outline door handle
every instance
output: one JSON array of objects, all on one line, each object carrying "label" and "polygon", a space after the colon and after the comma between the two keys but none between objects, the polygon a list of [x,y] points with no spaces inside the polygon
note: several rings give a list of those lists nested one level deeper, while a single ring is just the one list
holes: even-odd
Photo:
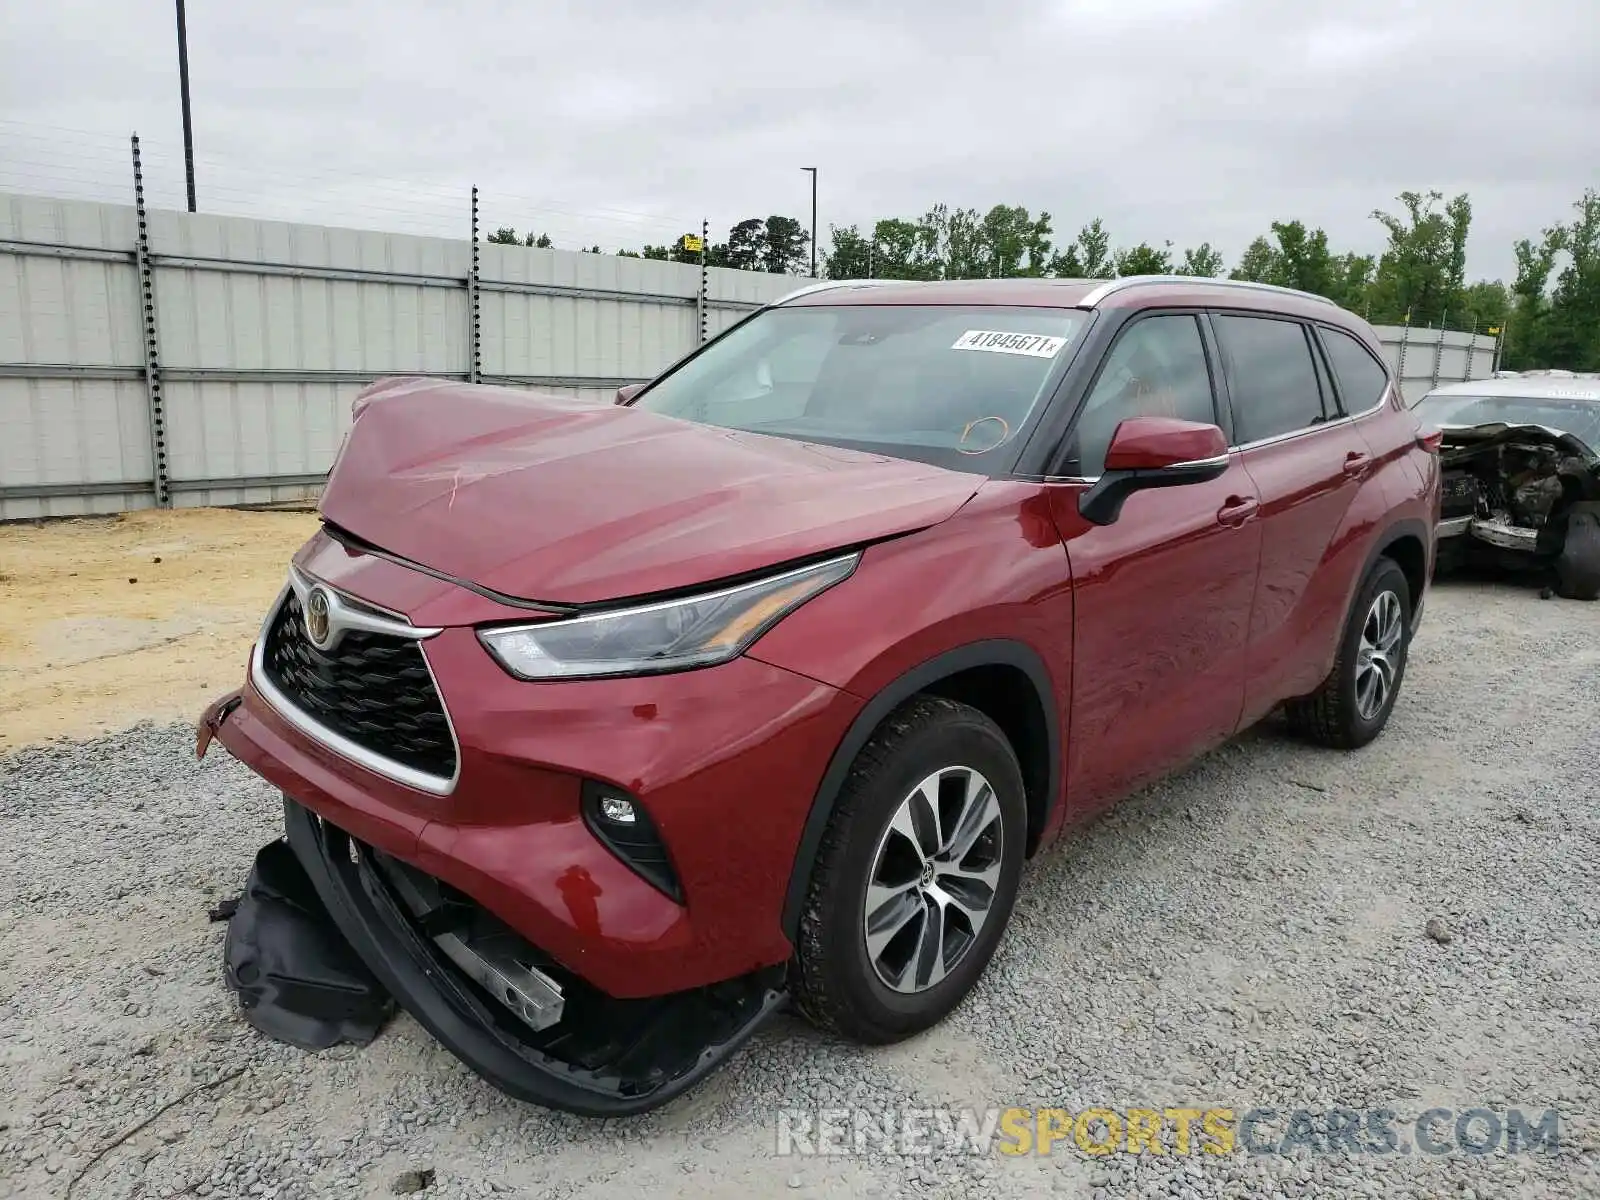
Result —
[{"label": "door handle", "polygon": [[1217,523],[1227,527],[1238,527],[1255,515],[1259,508],[1259,501],[1253,496],[1237,496],[1230,496],[1216,514]]},{"label": "door handle", "polygon": [[1371,456],[1358,451],[1352,451],[1347,454],[1343,464],[1343,470],[1347,475],[1358,476],[1365,474],[1371,465],[1372,461]]}]

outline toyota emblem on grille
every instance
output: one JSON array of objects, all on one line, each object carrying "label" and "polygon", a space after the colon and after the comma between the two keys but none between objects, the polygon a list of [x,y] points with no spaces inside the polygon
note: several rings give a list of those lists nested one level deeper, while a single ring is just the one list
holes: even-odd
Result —
[{"label": "toyota emblem on grille", "polygon": [[313,645],[320,649],[326,649],[330,639],[331,626],[330,619],[330,607],[327,593],[320,587],[311,590],[307,598],[304,623],[307,634]]}]

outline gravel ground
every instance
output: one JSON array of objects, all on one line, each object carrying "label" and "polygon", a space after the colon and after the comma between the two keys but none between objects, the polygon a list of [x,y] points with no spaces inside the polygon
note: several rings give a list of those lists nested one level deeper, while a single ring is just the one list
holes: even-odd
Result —
[{"label": "gravel ground", "polygon": [[[482,1084],[405,1017],[367,1048],[309,1055],[268,1042],[242,1024],[219,977],[223,925],[208,923],[207,908],[239,888],[256,847],[279,832],[275,797],[221,752],[196,765],[186,727],[152,727],[0,757],[0,1072],[0,1196],[382,1196],[410,1186],[426,1197],[667,1195],[1474,1196],[1600,1195],[1600,765],[1600,654],[1595,605],[1540,600],[1526,589],[1478,583],[1437,587],[1394,720],[1381,740],[1355,756],[1308,749],[1267,725],[1123,805],[1028,871],[1014,924],[985,980],[948,1023],[909,1044],[874,1051],[837,1044],[784,1017],[695,1093],[644,1119],[595,1123],[518,1105]],[[1053,1155],[777,1157],[777,1108],[1060,1105],[1066,1106],[1390,1107],[1406,1119],[1433,1105],[1561,1111],[1561,1150],[1519,1154],[1092,1157],[1058,1148]]]}]

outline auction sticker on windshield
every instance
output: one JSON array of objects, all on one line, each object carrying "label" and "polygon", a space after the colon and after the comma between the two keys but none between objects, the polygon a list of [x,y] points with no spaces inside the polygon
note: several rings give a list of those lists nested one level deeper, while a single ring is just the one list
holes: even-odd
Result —
[{"label": "auction sticker on windshield", "polygon": [[1018,354],[1044,358],[1053,358],[1068,341],[1065,337],[998,331],[970,330],[961,335],[952,345],[951,349]]}]

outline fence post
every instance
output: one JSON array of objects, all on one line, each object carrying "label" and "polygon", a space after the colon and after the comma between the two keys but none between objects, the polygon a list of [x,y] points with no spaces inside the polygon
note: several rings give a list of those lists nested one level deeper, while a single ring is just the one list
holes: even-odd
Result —
[{"label": "fence post", "polygon": [[474,185],[471,189],[471,258],[468,282],[469,318],[469,383],[479,384],[481,372],[481,316],[479,218],[478,187]]},{"label": "fence post", "polygon": [[709,231],[708,219],[703,219],[699,259],[699,288],[697,298],[698,336],[699,344],[704,344],[707,339],[708,307],[708,273],[706,259],[706,248]]},{"label": "fence post", "polygon": [[153,273],[149,250],[148,221],[145,202],[139,137],[136,133],[131,136],[131,146],[137,227],[135,253],[142,314],[142,332],[145,382],[147,387],[148,417],[152,460],[152,487],[156,507],[171,507],[171,483],[168,460],[164,401],[161,374]]},{"label": "fence post", "polygon": [[1403,396],[1405,380],[1405,365],[1409,340],[1409,336],[1411,313],[1408,308],[1404,318],[1402,330],[1402,338],[1399,351],[1396,372],[1396,378]]},{"label": "fence post", "polygon": [[1506,341],[1512,314],[1508,310],[1497,331],[1491,366],[1491,376],[1497,375],[1501,369],[1503,347]]},{"label": "fence post", "polygon": [[1435,351],[1432,372],[1432,378],[1431,387],[1438,388],[1448,313],[1447,310],[1441,317]]},{"label": "fence post", "polygon": [[1467,358],[1464,381],[1471,381],[1473,377],[1473,368],[1475,359],[1477,328],[1477,322],[1475,317],[1472,325],[1467,350]]}]

